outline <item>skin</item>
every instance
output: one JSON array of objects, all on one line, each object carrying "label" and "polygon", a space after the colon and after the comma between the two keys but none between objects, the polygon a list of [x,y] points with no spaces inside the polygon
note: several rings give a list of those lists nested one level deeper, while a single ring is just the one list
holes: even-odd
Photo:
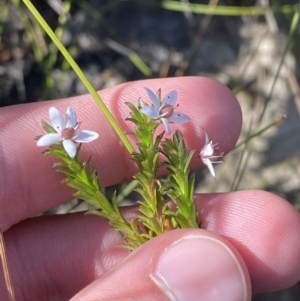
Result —
[{"label": "skin", "polygon": [[[0,170],[1,174],[0,189],[0,224],[5,237],[11,271],[17,300],[128,300],[182,300],[173,294],[174,287],[165,288],[159,276],[169,258],[178,256],[179,260],[172,261],[176,266],[182,260],[187,260],[188,276],[178,273],[171,275],[172,281],[183,291],[197,289],[198,300],[205,300],[200,288],[213,283],[218,291],[218,286],[226,277],[214,272],[197,281],[198,271],[209,257],[187,255],[182,257],[175,249],[191,242],[201,250],[209,240],[208,247],[212,255],[218,257],[217,249],[226,256],[218,265],[232,271],[236,278],[226,284],[241,292],[235,300],[250,300],[252,293],[272,292],[292,286],[300,280],[300,215],[288,202],[278,196],[262,191],[242,191],[229,193],[197,195],[196,200],[205,229],[188,229],[169,232],[150,241],[132,253],[119,247],[122,242],[120,236],[102,218],[95,216],[85,216],[81,213],[46,217],[32,217],[69,200],[74,191],[60,184],[63,177],[52,170],[54,158],[44,157],[33,138],[43,133],[40,123],[41,119],[48,120],[48,110],[52,105],[64,113],[70,104],[75,108],[82,129],[97,131],[101,138],[82,147],[82,158],[87,159],[91,154],[93,164],[97,170],[103,187],[130,179],[136,170],[126,150],[90,96],[86,95],[73,98],[0,108]],[[218,143],[226,154],[234,147],[240,133],[242,120],[240,107],[232,93],[223,85],[211,79],[197,77],[169,79],[157,79],[128,83],[99,92],[124,131],[128,132],[133,126],[124,119],[130,115],[124,101],[136,102],[140,96],[147,100],[145,87],[155,90],[162,88],[162,95],[174,89],[178,90],[180,111],[190,116],[192,122],[185,125],[172,125],[173,129],[178,128],[183,132],[188,149],[196,149],[199,153],[204,141],[203,128],[207,131],[211,140]],[[0,296],[7,296],[4,281],[0,274]],[[199,168],[203,166],[199,157],[192,160],[192,168]],[[134,214],[134,208],[125,208],[126,216]],[[237,279],[243,279],[243,285],[237,285]],[[199,263],[199,268],[193,268]]]}]

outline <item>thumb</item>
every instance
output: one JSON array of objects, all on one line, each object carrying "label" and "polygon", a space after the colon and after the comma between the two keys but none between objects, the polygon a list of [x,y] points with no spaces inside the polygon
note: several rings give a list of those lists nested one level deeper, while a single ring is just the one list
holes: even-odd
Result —
[{"label": "thumb", "polygon": [[167,300],[186,301],[203,300],[207,301],[214,300],[246,301],[251,299],[251,286],[248,271],[242,258],[233,246],[223,238],[211,232],[201,229],[185,229],[172,231],[154,238],[133,252],[112,269],[77,294],[71,301],[130,300]]}]

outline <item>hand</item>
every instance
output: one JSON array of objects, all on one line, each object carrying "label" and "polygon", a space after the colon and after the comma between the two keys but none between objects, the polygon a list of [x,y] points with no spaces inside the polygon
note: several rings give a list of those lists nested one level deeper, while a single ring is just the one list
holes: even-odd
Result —
[{"label": "hand", "polygon": [[[100,138],[82,148],[82,156],[87,159],[90,154],[103,186],[112,185],[130,178],[135,170],[126,150],[90,96],[86,95],[58,101],[41,102],[4,108],[0,109],[0,170],[1,174],[0,189],[0,223],[5,236],[11,271],[17,300],[67,300],[73,296],[73,300],[188,300],[250,300],[251,293],[269,292],[286,288],[300,280],[300,215],[288,202],[279,197],[263,191],[242,191],[229,193],[200,195],[196,197],[200,215],[205,229],[187,229],[170,232],[153,239],[132,253],[119,247],[122,242],[120,236],[99,216],[85,216],[81,213],[41,217],[31,217],[69,200],[73,191],[59,183],[63,177],[52,170],[54,159],[41,154],[42,149],[37,147],[33,137],[43,133],[40,123],[41,118],[48,120],[48,108],[53,105],[64,112],[70,103],[76,110],[79,120],[83,122],[82,127],[99,132]],[[155,90],[161,87],[163,94],[173,89],[178,90],[180,110],[191,117],[192,123],[180,127],[184,135],[189,149],[200,149],[203,145],[203,128],[208,132],[211,139],[219,144],[227,154],[234,146],[241,130],[241,112],[238,104],[231,92],[220,83],[207,78],[192,77],[141,81],[125,84],[105,90],[100,93],[126,133],[131,125],[124,120],[129,113],[124,101],[136,102],[139,96],[146,97],[145,86]],[[0,275],[0,296],[6,296],[6,288]],[[192,164],[194,169],[202,166],[200,159],[195,159]],[[131,215],[133,209],[126,207],[126,214]]]}]

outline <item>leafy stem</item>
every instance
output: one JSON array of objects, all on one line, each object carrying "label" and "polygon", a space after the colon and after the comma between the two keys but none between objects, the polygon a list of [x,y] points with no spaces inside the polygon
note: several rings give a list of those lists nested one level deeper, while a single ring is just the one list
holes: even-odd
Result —
[{"label": "leafy stem", "polygon": [[62,183],[77,190],[74,196],[83,200],[97,208],[88,212],[88,214],[93,214],[101,216],[107,219],[114,228],[121,233],[126,243],[124,246],[132,250],[145,242],[145,238],[141,236],[141,232],[134,222],[128,222],[121,213],[115,201],[115,194],[113,197],[111,203],[106,197],[102,189],[98,179],[97,172],[92,168],[90,159],[86,162],[80,162],[80,149],[81,145],[79,145],[76,156],[72,158],[66,154],[66,152],[61,144],[54,144],[45,150],[45,154],[54,156],[61,159],[61,161],[54,164],[55,169],[66,176]]},{"label": "leafy stem", "polygon": [[165,221],[164,217],[161,213],[164,206],[164,199],[161,190],[161,184],[159,180],[157,180],[157,174],[159,166],[158,157],[159,159],[159,146],[164,133],[161,134],[154,138],[154,133],[159,124],[144,114],[140,112],[140,108],[144,106],[143,100],[139,99],[139,108],[136,108],[132,103],[126,103],[131,110],[131,117],[127,119],[134,123],[136,127],[133,133],[138,139],[138,151],[132,153],[132,160],[136,163],[139,168],[139,172],[134,177],[141,185],[135,190],[142,196],[143,200],[139,202],[139,210],[142,214],[137,217],[139,221],[143,224],[144,230],[143,236],[148,239],[169,230],[168,224]]},{"label": "leafy stem", "polygon": [[168,139],[162,142],[160,151],[166,156],[167,160],[161,164],[171,172],[167,179],[163,181],[164,190],[166,195],[172,199],[176,206],[176,211],[167,210],[165,214],[171,216],[173,225],[176,228],[199,228],[198,217],[198,213],[193,195],[194,193],[194,185],[195,179],[194,174],[189,177],[189,167],[194,151],[187,152],[185,143],[182,134],[177,130],[172,139]]}]

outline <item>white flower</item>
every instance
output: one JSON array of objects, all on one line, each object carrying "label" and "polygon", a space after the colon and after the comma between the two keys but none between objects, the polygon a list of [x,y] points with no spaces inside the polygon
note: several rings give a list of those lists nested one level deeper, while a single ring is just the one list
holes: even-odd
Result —
[{"label": "white flower", "polygon": [[156,95],[149,89],[145,88],[152,103],[152,106],[145,106],[140,109],[141,112],[155,120],[160,119],[163,123],[166,129],[166,132],[169,136],[172,132],[170,123],[174,123],[183,124],[189,122],[190,118],[186,115],[182,113],[178,112],[174,112],[178,94],[176,90],[170,91],[161,102],[160,90],[159,89]]},{"label": "white flower", "polygon": [[67,110],[65,119],[59,111],[54,107],[49,108],[49,116],[52,126],[56,133],[49,133],[41,137],[37,142],[37,146],[48,146],[62,141],[63,146],[68,155],[72,158],[74,158],[77,151],[77,147],[76,143],[85,143],[93,141],[99,137],[98,133],[92,131],[84,130],[78,130],[79,125],[75,111],[70,105]]},{"label": "white flower", "polygon": [[216,175],[212,164],[215,163],[222,163],[221,157],[222,158],[223,157],[223,153],[216,154],[216,153],[219,148],[219,147],[216,146],[219,144],[213,144],[213,142],[209,139],[208,135],[204,130],[205,136],[205,144],[204,146],[201,150],[200,155],[202,162],[206,165],[214,179],[216,178]]}]

